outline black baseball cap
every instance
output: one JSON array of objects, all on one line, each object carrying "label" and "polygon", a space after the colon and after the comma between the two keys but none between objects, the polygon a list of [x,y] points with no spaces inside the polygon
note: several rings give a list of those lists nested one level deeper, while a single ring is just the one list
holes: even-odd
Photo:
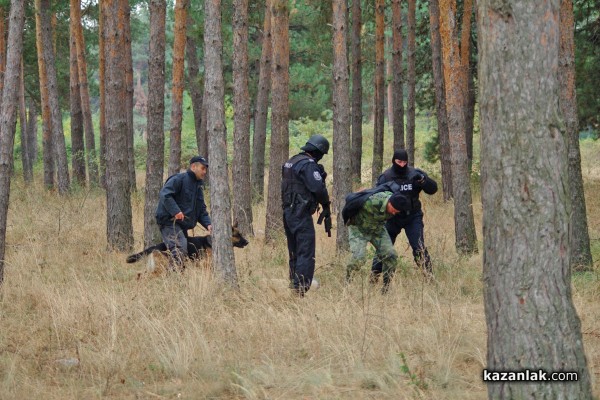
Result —
[{"label": "black baseball cap", "polygon": [[208,161],[203,157],[199,155],[192,157],[190,161],[190,165],[198,162],[202,163],[204,166],[208,167],[209,165]]}]

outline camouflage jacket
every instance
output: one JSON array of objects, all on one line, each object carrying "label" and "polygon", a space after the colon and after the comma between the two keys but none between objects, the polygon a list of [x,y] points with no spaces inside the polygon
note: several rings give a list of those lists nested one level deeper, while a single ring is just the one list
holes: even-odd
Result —
[{"label": "camouflage jacket", "polygon": [[362,209],[352,218],[351,224],[355,226],[362,231],[367,232],[373,232],[381,229],[384,225],[386,220],[392,217],[392,215],[386,212],[386,207],[389,199],[392,195],[392,192],[387,191],[376,193],[370,196],[363,205]]}]

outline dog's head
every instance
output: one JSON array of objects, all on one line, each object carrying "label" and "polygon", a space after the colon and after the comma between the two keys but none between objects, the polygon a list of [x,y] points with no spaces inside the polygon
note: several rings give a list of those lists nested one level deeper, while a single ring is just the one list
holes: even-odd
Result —
[{"label": "dog's head", "polygon": [[[239,230],[236,223],[232,227],[232,234],[231,238],[232,244],[235,247],[239,248],[243,248],[249,244],[249,241],[245,238],[244,237]],[[211,248],[212,246],[212,236],[210,235],[206,237],[208,243]]]}]

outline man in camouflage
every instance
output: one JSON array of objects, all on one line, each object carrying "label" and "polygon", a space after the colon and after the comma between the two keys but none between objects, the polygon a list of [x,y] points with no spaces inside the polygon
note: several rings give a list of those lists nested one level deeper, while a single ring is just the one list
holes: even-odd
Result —
[{"label": "man in camouflage", "polygon": [[398,257],[385,226],[386,221],[409,206],[407,197],[399,193],[394,194],[388,190],[371,195],[365,202],[360,210],[348,223],[349,243],[352,256],[347,265],[346,280],[350,282],[354,273],[360,269],[367,259],[366,247],[369,242],[375,247],[377,257],[383,262],[383,284],[382,293],[386,293],[395,271]]}]

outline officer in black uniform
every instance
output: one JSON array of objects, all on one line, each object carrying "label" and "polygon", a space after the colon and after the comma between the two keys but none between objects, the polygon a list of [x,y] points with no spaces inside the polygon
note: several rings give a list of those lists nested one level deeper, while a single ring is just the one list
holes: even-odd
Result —
[{"label": "officer in black uniform", "polygon": [[290,287],[301,296],[309,290],[313,277],[315,265],[315,230],[312,217],[320,203],[326,218],[331,218],[329,195],[325,183],[326,173],[323,166],[317,163],[329,151],[329,141],[321,135],[313,135],[301,149],[304,151],[289,159],[282,167],[282,194],[283,218],[289,254],[289,269]]},{"label": "officer in black uniform", "polygon": [[[386,222],[386,228],[393,244],[403,228],[412,248],[415,261],[427,276],[432,276],[432,268],[430,256],[424,243],[424,231],[423,214],[418,194],[422,191],[431,196],[437,192],[437,183],[422,170],[408,166],[408,154],[403,148],[394,152],[392,160],[392,166],[381,174],[377,181],[377,185],[392,181],[398,184],[398,191],[408,197],[411,203],[410,210],[400,212]],[[382,271],[382,263],[375,258],[372,266],[371,281],[376,283]]]}]

